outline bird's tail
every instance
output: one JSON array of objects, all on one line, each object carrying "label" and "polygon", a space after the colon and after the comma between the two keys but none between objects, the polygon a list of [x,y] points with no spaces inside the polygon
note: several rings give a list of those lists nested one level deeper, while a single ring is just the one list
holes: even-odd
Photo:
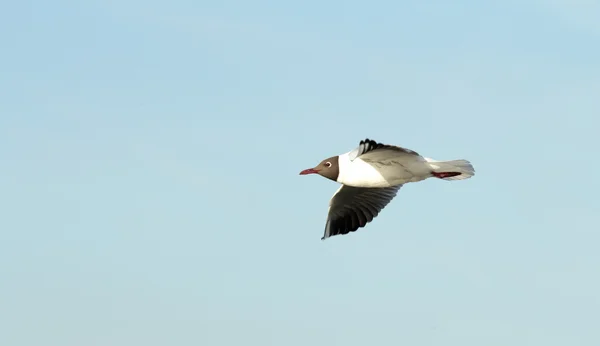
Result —
[{"label": "bird's tail", "polygon": [[432,170],[433,176],[444,180],[461,180],[470,178],[475,175],[475,169],[469,161],[463,159],[447,161],[437,161],[432,159],[426,158],[426,160],[429,164]]}]

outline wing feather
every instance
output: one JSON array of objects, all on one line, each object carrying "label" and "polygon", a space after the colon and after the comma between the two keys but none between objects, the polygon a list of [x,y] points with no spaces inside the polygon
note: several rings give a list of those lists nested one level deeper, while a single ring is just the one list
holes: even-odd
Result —
[{"label": "wing feather", "polygon": [[356,231],[360,228],[364,227],[376,217],[391,201],[397,194],[402,185],[389,187],[373,188],[364,188],[342,185],[336,192],[330,201],[330,205],[324,234],[322,239],[337,235],[341,235]]},{"label": "wing feather", "polygon": [[350,152],[349,155],[350,160],[353,161],[360,156],[365,161],[375,161],[382,158],[396,157],[394,158],[410,156],[421,156],[415,151],[397,146],[383,144],[367,138],[367,139],[360,141],[359,146]]}]

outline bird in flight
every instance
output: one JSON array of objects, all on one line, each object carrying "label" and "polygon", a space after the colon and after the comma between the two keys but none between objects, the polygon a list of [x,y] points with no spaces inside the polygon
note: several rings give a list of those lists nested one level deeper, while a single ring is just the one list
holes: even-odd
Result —
[{"label": "bird in flight", "polygon": [[333,156],[323,160],[317,166],[301,171],[299,175],[316,174],[342,184],[330,200],[326,224],[322,240],[337,235],[344,235],[364,227],[376,217],[391,201],[404,184],[412,182],[417,182],[430,178],[435,178],[449,181],[467,179],[475,175],[475,170],[469,161],[462,159],[447,161],[438,161],[422,156],[415,151],[397,146],[383,144],[367,138],[360,141],[358,147],[351,151],[337,156]]}]

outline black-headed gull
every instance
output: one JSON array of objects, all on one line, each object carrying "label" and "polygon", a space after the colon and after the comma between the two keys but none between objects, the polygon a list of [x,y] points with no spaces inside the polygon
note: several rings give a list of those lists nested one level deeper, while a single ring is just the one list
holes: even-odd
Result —
[{"label": "black-headed gull", "polygon": [[397,146],[383,144],[369,139],[361,140],[359,146],[352,151],[325,159],[313,168],[303,170],[300,175],[317,174],[341,184],[339,188],[329,202],[329,209],[323,239],[337,235],[344,235],[364,227],[376,217],[390,202],[405,183],[421,181],[433,177],[445,180],[463,180],[474,176],[475,170],[469,161],[463,159],[447,161],[438,161],[421,156],[417,152]]}]

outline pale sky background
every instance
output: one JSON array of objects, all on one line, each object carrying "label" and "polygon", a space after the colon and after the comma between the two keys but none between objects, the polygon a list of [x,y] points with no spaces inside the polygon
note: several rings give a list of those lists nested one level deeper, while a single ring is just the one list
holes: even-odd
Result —
[{"label": "pale sky background", "polygon": [[[8,346],[309,345],[600,346],[600,157],[600,1],[480,1],[222,1],[7,1],[0,6],[0,263],[0,344]],[[472,180],[453,182],[433,180],[407,185],[373,223],[355,234],[321,241],[328,203],[338,184],[315,176],[302,177],[297,174],[326,157],[351,150],[365,137],[410,148],[435,159],[470,159],[478,172]]]}]

